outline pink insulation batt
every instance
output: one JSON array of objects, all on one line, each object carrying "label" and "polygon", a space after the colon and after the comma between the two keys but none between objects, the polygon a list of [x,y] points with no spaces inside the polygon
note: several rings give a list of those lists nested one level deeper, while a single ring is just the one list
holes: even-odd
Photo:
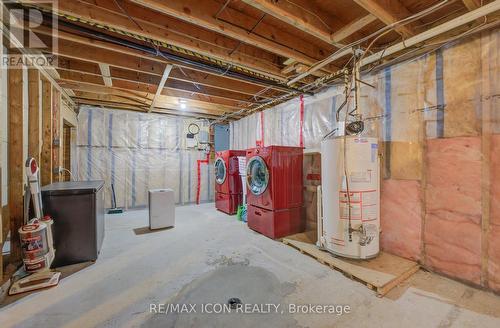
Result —
[{"label": "pink insulation batt", "polygon": [[421,210],[420,182],[413,180],[389,180],[382,180],[381,187],[381,248],[385,251],[409,259],[416,260],[420,260],[421,230],[421,225],[422,221]]},{"label": "pink insulation batt", "polygon": [[427,168],[426,209],[426,218],[424,238],[426,252],[425,261],[428,266],[439,272],[479,284],[481,273],[481,162],[482,158],[481,147],[481,141],[479,137],[461,137],[428,140]]},{"label": "pink insulation batt", "polygon": [[500,135],[493,135],[491,141],[491,166],[490,177],[491,185],[490,196],[491,194],[490,203],[491,208],[490,217],[490,230],[488,242],[488,253],[489,257],[488,268],[488,273],[489,287],[500,292]]}]

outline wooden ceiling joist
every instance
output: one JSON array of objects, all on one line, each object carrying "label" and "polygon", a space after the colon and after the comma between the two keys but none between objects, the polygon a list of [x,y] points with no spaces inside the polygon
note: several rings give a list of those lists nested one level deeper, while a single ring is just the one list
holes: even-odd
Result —
[{"label": "wooden ceiling joist", "polygon": [[247,4],[260,10],[265,13],[270,15],[291,25],[309,34],[314,36],[327,43],[333,43],[331,37],[332,33],[327,30],[326,26],[321,24],[308,12],[297,7],[292,7],[292,5],[286,2],[279,2],[268,0],[242,0]]},{"label": "wooden ceiling joist", "polygon": [[[279,37],[267,38],[255,33],[249,33],[249,31],[236,25],[214,17],[220,8],[220,3],[210,0],[206,0],[201,2],[197,0],[171,1],[151,0],[130,0],[133,2],[161,13],[181,19],[188,22],[241,41],[276,54],[286,58],[291,58],[299,62],[306,64],[312,64],[326,55],[321,49],[314,47],[315,54],[308,54],[304,51],[298,51],[293,49],[301,43],[304,43],[304,41],[279,31],[274,27],[266,24],[266,28],[272,29],[274,35],[283,35],[288,39],[292,39],[293,43],[284,44],[273,41],[275,39],[279,40]],[[250,21],[250,26],[255,24],[256,20],[226,6],[224,13],[235,21],[242,23],[246,21]]]},{"label": "wooden ceiling joist", "polygon": [[[187,99],[194,98],[216,104],[235,106],[242,104],[252,105],[255,102],[250,101],[248,96],[206,87],[197,88],[193,84],[182,82],[169,80],[161,91],[165,94],[175,94],[183,97]],[[114,86],[130,88],[131,85],[134,90],[142,92],[157,93],[157,86],[160,82],[160,78],[156,77],[147,77],[142,74],[121,70],[113,70]],[[102,85],[101,78],[99,75],[94,75],[85,73],[66,70],[60,70],[59,73],[61,77],[60,80],[69,81],[91,83],[97,85]]]},{"label": "wooden ceiling joist", "polygon": [[[377,19],[374,15],[370,14],[354,20],[348,24],[337,28],[331,25],[330,29],[335,28],[335,30],[329,31],[324,24],[318,23],[318,19],[312,15],[313,10],[307,11],[303,10],[287,2],[280,2],[269,0],[241,0],[249,5],[258,9],[276,18],[293,26],[298,29],[311,35],[325,42],[340,47],[344,46],[340,42],[362,29]],[[336,26],[342,25],[339,21]]]},{"label": "wooden ceiling joist", "polygon": [[[60,21],[56,37],[48,25],[33,27],[34,31],[44,42],[55,37],[58,41],[51,54],[56,55],[58,60],[50,70],[50,77],[78,103],[115,108],[189,116],[215,117],[234,113],[236,118],[246,115],[256,109],[262,104],[291,91],[296,82],[302,85],[348,64],[346,57],[352,55],[352,48],[336,50],[373,33],[385,23],[394,31],[375,41],[373,49],[384,49],[382,55],[370,54],[363,58],[361,65],[367,65],[393,54],[407,54],[407,47],[437,36],[436,28],[431,27],[442,12],[403,25],[395,23],[414,15],[423,7],[431,9],[428,2],[418,4],[404,0],[356,0],[346,3],[340,2],[297,0],[202,0],[76,0],[60,1],[56,7],[45,6],[45,11],[53,11]],[[499,0],[484,5],[478,0],[460,0],[452,8],[458,8],[457,15],[466,11],[465,7],[471,11],[461,17],[484,18],[479,12],[493,10],[491,4],[498,4]],[[44,6],[44,1],[19,0],[29,6]],[[440,19],[446,23],[455,24],[455,18],[444,16]],[[453,27],[440,28],[439,21],[439,38]],[[398,33],[403,36],[403,43],[399,38]]]},{"label": "wooden ceiling joist", "polygon": [[[121,100],[113,101],[102,100],[98,99],[94,99],[93,97],[84,95],[85,96],[75,96],[76,102],[80,105],[86,105],[102,107],[115,109],[122,110],[126,110],[144,112],[148,110],[146,108],[132,104],[123,103]],[[175,110],[170,109],[166,108],[155,108],[152,113],[164,114],[168,114],[177,116],[196,117],[201,117],[205,118],[214,119],[219,116],[215,114],[207,114],[194,112]]]},{"label": "wooden ceiling joist", "polygon": [[91,102],[94,104],[99,103],[103,105],[108,105],[113,104],[117,105],[120,104],[138,108],[145,112],[152,112],[159,110],[165,111],[166,110],[178,114],[201,115],[207,115],[216,116],[221,114],[207,110],[197,108],[193,108],[179,109],[167,103],[158,102],[153,109],[150,111],[149,110],[150,105],[137,103],[119,96],[108,94],[98,94],[89,92],[81,91],[75,91],[75,97],[79,103],[86,103]]},{"label": "wooden ceiling joist", "polygon": [[[178,34],[171,31],[158,25],[142,21],[139,26],[132,21],[128,16],[117,12],[113,12],[101,7],[77,0],[78,1],[60,1],[55,9],[57,14],[71,16],[96,26],[108,27],[148,39],[178,47],[180,51],[186,50],[212,58],[249,69],[263,75],[267,75],[275,79],[283,79],[278,66],[270,61],[261,59],[262,55],[252,56],[237,52],[230,56],[227,54],[231,47],[219,46],[217,45],[224,41],[224,37],[211,34],[212,39],[209,44],[201,40],[189,37],[189,31],[183,31],[183,35]],[[28,0],[23,0],[22,2],[30,3]]]},{"label": "wooden ceiling joist", "polygon": [[[99,63],[106,63],[112,66],[136,71],[159,76],[162,74],[161,68],[166,64],[170,63],[162,57],[152,56],[146,53],[121,46],[68,33],[60,30],[57,35],[58,39],[58,48],[53,50],[55,54],[80,61]],[[174,80],[181,80],[185,82],[192,82],[225,90],[251,95],[261,92],[266,85],[252,81],[240,80],[227,75],[222,76],[219,74],[203,71],[190,66],[180,65],[175,62],[175,68],[171,73],[170,78]],[[40,38],[46,38],[50,33],[50,29],[42,26],[35,28],[35,31]],[[273,92],[283,92],[275,87],[269,87]],[[74,63],[74,65],[80,66],[80,64]]]},{"label": "wooden ceiling joist", "polygon": [[480,7],[481,5],[481,0],[462,0],[462,1],[467,9],[470,11],[474,10]]},{"label": "wooden ceiling joist", "polygon": [[[107,94],[118,95],[133,98],[139,101],[146,100],[149,105],[154,93],[138,90],[126,85],[122,86],[118,84],[111,88],[87,82],[77,82],[69,80],[62,80],[60,82],[61,86],[77,91],[81,91],[90,92],[98,94]],[[169,95],[162,93],[158,98],[161,103],[166,103],[177,106],[180,110],[180,100],[185,100],[189,108],[194,108],[205,109],[217,113],[231,113],[239,110],[242,108],[233,107],[225,105],[215,104],[197,100],[198,99],[185,98]]]},{"label": "wooden ceiling joist", "polygon": [[[201,93],[217,97],[247,102],[251,99],[252,95],[238,91],[230,90],[229,87],[225,88],[216,87],[211,84],[204,83],[204,77],[197,72],[188,72],[184,71],[189,77],[194,73],[199,76],[200,83],[194,79],[179,78],[178,76],[185,77],[180,71],[174,67],[170,73],[169,79],[166,86],[167,88],[187,90],[196,93]],[[59,72],[67,78],[70,75],[77,75],[83,73],[89,75],[88,79],[99,80],[100,72],[96,70],[97,64],[78,60],[71,59],[64,57],[59,57],[57,63]],[[111,67],[111,75],[113,79],[118,80],[134,81],[152,85],[158,85],[160,81],[160,76],[143,72],[139,72],[121,68]],[[271,98],[259,96],[258,99],[266,100]],[[259,88],[254,92],[259,92]],[[93,79],[91,76],[95,76]]]},{"label": "wooden ceiling joist", "polygon": [[332,42],[339,42],[358,32],[365,27],[378,19],[372,14],[367,15],[362,17],[354,20],[333,33],[331,37]]},{"label": "wooden ceiling joist", "polygon": [[[411,12],[398,0],[354,0],[357,4],[363,8],[369,13],[373,15],[383,22],[384,24],[389,25],[401,20],[407,17],[411,16]],[[415,35],[414,25],[413,23],[409,23],[395,28],[396,31],[401,34],[405,37],[409,37]]]}]

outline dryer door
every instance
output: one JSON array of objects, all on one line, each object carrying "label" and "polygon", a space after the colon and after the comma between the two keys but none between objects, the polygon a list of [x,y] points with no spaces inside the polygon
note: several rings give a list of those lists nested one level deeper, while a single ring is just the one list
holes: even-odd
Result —
[{"label": "dryer door", "polygon": [[259,155],[251,158],[247,164],[247,184],[248,188],[252,194],[256,195],[260,195],[267,189],[269,181],[269,172],[267,167],[263,159]]},{"label": "dryer door", "polygon": [[214,164],[215,178],[216,183],[220,185],[223,184],[226,178],[227,173],[226,164],[222,158],[217,158]]}]

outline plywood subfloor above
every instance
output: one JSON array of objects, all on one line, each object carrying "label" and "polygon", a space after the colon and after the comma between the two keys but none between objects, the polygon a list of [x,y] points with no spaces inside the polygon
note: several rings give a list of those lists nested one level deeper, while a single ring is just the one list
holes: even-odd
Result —
[{"label": "plywood subfloor above", "polygon": [[333,269],[340,271],[350,278],[361,282],[371,289],[375,290],[378,296],[382,297],[393,288],[410,277],[412,275],[419,270],[419,265],[415,262],[393,255],[381,251],[376,258],[368,260],[354,260],[337,257],[325,251],[318,249],[315,244],[311,243],[309,238],[303,234],[298,234],[283,239],[283,243],[295,248],[304,253],[316,259],[321,263],[329,266]]}]

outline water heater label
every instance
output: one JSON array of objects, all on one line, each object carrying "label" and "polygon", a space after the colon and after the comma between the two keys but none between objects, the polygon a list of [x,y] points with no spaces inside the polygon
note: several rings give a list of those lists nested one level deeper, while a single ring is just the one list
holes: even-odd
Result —
[{"label": "water heater label", "polygon": [[339,192],[339,212],[341,220],[349,220],[349,200],[350,202],[350,216],[351,220],[373,221],[378,219],[377,194],[376,190],[358,191],[351,191],[348,198],[345,190]]},{"label": "water heater label", "polygon": [[[372,221],[377,219],[377,207],[373,205],[371,206],[363,206],[359,204],[351,204],[350,211],[351,220]],[[344,220],[349,220],[349,208],[347,203],[341,203],[339,207],[340,207],[340,218]]]},{"label": "water heater label", "polygon": [[367,183],[371,182],[371,172],[369,171],[363,171],[361,172],[351,172],[350,177],[350,181],[353,183]]}]

